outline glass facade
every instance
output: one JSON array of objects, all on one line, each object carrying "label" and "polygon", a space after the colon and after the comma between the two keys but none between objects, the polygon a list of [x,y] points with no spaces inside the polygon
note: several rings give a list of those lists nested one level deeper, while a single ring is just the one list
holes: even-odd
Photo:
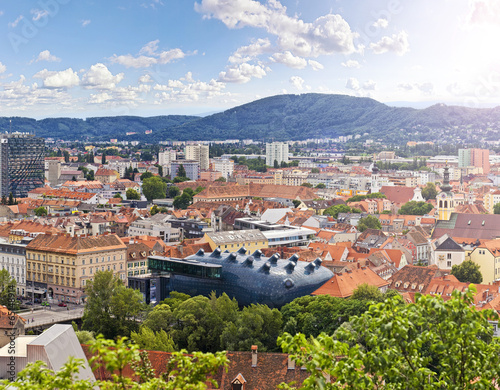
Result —
[{"label": "glass facade", "polygon": [[[14,197],[26,197],[29,191],[44,185],[45,178],[44,173],[45,144],[44,139],[25,133],[12,133],[2,135],[1,140],[2,144],[0,155],[1,173],[2,171],[1,182],[1,195],[8,196],[11,191]],[[8,171],[8,176],[4,173]]]},{"label": "glass facade", "polygon": [[188,262],[180,259],[160,258],[150,257],[148,260],[148,268],[153,272],[165,272],[202,278],[220,279],[221,273],[222,266],[220,265],[211,264],[196,262]]}]

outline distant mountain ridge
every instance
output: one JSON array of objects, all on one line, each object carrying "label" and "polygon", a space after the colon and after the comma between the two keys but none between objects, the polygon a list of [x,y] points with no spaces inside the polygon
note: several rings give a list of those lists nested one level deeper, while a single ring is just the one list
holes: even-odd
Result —
[{"label": "distant mountain ridge", "polygon": [[[334,138],[345,135],[363,135],[367,133],[370,138],[392,140],[396,143],[404,142],[414,134],[420,133],[419,140],[436,137],[440,130],[459,128],[470,128],[487,131],[490,137],[498,136],[498,125],[500,121],[500,107],[490,108],[472,108],[439,104],[423,109],[400,107],[391,107],[372,99],[344,95],[312,94],[280,95],[265,98],[205,117],[178,115],[148,117],[126,116],[90,118],[85,119],[63,118],[49,118],[41,120],[18,117],[10,118],[0,117],[0,129],[6,132],[9,128],[9,119],[12,119],[12,130],[34,132],[40,137],[70,140],[99,140],[104,141],[115,138],[119,140],[138,140],[148,142],[157,142],[161,140],[219,140],[230,139],[279,140],[299,140],[311,138]],[[152,130],[152,134],[146,135],[145,130]],[[137,134],[127,136],[126,132],[134,132]]]}]

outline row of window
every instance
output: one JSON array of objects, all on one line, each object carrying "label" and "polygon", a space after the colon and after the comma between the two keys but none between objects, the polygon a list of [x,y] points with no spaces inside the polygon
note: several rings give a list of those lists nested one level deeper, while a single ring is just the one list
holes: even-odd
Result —
[{"label": "row of window", "polygon": [[[93,274],[93,267],[89,267],[89,274]],[[86,268],[82,268],[82,275],[86,275]],[[97,272],[99,271],[99,267],[97,265],[95,268],[95,272]],[[113,264],[113,271],[116,271],[116,264]],[[105,271],[105,266],[101,266],[101,271]],[[110,265],[107,266],[107,271],[109,271],[111,270]],[[123,270],[123,264],[120,264],[120,270]]]},{"label": "row of window", "polygon": [[8,263],[11,262],[17,264],[21,264],[23,263],[23,259],[17,258],[8,258],[10,257],[4,258],[2,255],[1,261],[4,262]]},{"label": "row of window", "polygon": [[147,262],[144,261],[140,262],[128,263],[127,267],[130,268],[138,267],[142,267],[146,265],[146,263]]}]

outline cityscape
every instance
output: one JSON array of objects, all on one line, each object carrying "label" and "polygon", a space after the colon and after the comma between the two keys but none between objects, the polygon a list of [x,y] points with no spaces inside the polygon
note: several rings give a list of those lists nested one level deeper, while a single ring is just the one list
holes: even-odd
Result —
[{"label": "cityscape", "polygon": [[[310,6],[301,1],[203,0],[189,2],[154,0],[119,5],[52,0],[31,5],[0,5],[0,22],[5,30],[0,65],[0,389],[209,389],[246,390],[287,389],[496,389],[500,373],[500,115],[495,68],[499,57],[477,40],[500,30],[500,9],[494,1],[478,0],[436,3],[379,2],[361,11],[345,0]],[[116,30],[100,43],[105,30],[108,16],[116,20]],[[430,58],[443,44],[441,64]],[[428,32],[415,24],[418,16],[428,22]],[[137,36],[127,27],[137,19]],[[439,15],[448,21],[439,29]]]}]

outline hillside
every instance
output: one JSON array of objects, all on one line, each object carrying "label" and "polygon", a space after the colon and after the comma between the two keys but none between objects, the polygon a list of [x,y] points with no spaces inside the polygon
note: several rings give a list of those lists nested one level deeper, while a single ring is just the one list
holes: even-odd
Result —
[{"label": "hillside", "polygon": [[[157,142],[161,140],[211,140],[215,139],[296,140],[311,138],[333,138],[343,135],[352,135],[368,133],[367,137],[400,143],[411,139],[420,140],[445,140],[447,132],[451,136],[473,137],[483,134],[484,138],[493,139],[499,135],[500,107],[485,109],[479,109],[439,104],[420,110],[411,108],[391,107],[369,98],[361,98],[343,95],[311,94],[301,95],[280,95],[262,99],[202,118],[193,116],[160,116],[147,118],[127,116],[80,119],[64,118],[51,118],[37,121],[29,118],[12,118],[13,130],[24,131],[35,131],[38,136],[74,140],[80,139],[107,140],[114,138],[121,140],[139,140],[147,142]],[[0,129],[7,130],[9,126],[9,118],[0,118]],[[126,136],[125,132],[137,132],[137,134]],[[152,134],[144,135],[145,130],[152,130]]]}]

